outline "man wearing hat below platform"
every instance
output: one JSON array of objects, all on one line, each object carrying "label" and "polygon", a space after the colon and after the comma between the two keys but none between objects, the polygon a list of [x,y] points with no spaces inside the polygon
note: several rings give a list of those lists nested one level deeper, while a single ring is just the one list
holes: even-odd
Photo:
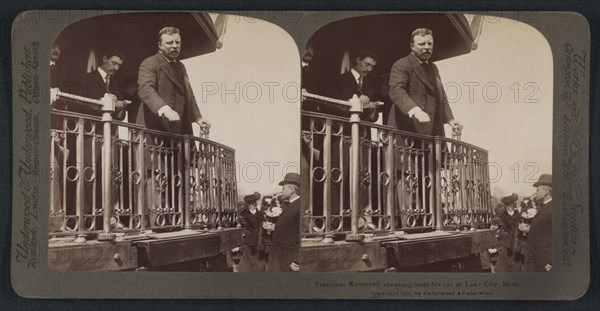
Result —
[{"label": "man wearing hat below platform", "polygon": [[520,218],[520,216],[516,211],[516,203],[518,200],[518,195],[514,193],[512,195],[504,197],[501,200],[505,210],[499,214],[499,218],[501,219],[502,227],[498,234],[498,239],[500,244],[499,251],[500,252],[499,257],[494,269],[494,272],[521,272],[521,264],[515,257],[514,246],[517,229]]},{"label": "man wearing hat below platform", "polygon": [[289,173],[285,175],[284,180],[278,184],[282,186],[282,195],[284,200],[282,205],[283,210],[276,223],[273,233],[271,248],[269,253],[268,268],[268,272],[294,272],[299,271],[300,267],[299,253],[300,249],[300,175],[296,173]]},{"label": "man wearing hat below platform", "polygon": [[543,174],[533,186],[538,188],[534,197],[538,201],[537,208],[537,213],[532,219],[527,239],[527,250],[525,255],[524,272],[546,272],[551,271],[552,267],[552,175],[548,174]]}]

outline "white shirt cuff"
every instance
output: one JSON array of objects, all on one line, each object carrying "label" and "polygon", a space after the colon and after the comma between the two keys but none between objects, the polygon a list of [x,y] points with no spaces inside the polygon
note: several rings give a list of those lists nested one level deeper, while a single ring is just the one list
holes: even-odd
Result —
[{"label": "white shirt cuff", "polygon": [[412,118],[414,114],[418,111],[422,111],[420,107],[416,106],[414,107],[408,111],[408,114],[409,118]]}]

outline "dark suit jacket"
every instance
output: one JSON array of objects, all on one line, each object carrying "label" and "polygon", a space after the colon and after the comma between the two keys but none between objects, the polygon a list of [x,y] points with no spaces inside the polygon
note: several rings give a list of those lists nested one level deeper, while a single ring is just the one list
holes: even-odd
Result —
[{"label": "dark suit jacket", "polygon": [[[85,74],[82,78],[80,87],[75,88],[71,91],[76,95],[94,99],[101,99],[105,93],[113,94],[120,100],[124,100],[124,93],[121,88],[119,80],[113,76],[110,79],[110,83],[109,88],[106,87],[105,82],[98,70],[96,70]],[[102,116],[102,111],[84,103],[74,103],[65,101],[56,107],[59,109],[96,116]],[[114,119],[123,120],[125,115],[125,110],[123,109],[116,108],[112,116]]]},{"label": "dark suit jacket", "polygon": [[[70,92],[76,95],[94,99],[101,99],[104,95],[106,93],[114,94],[119,100],[123,100],[124,98],[120,85],[119,80],[113,76],[110,81],[110,88],[107,89],[104,80],[98,71],[99,70],[95,70],[87,73],[81,78],[81,84],[66,90],[60,90],[66,92]],[[102,116],[102,110],[84,103],[77,103],[64,100],[59,100],[53,105],[56,109],[69,111],[100,117]],[[122,120],[125,118],[125,109],[116,108],[112,115],[113,119]]]},{"label": "dark suit jacket", "polygon": [[[432,62],[431,64],[434,74],[435,83],[433,85],[427,77],[429,75],[421,65],[416,57],[412,53],[407,56],[396,61],[393,65],[390,73],[389,90],[389,95],[393,104],[388,107],[386,124],[402,130],[406,130],[421,134],[444,136],[444,132],[443,125],[454,118],[446,97],[437,67]],[[419,123],[414,117],[411,124],[407,124],[408,119],[407,116],[409,111],[416,106],[418,106],[431,117],[432,122],[426,123]],[[434,122],[436,109],[438,109],[438,119]]]},{"label": "dark suit jacket", "polygon": [[508,214],[509,213],[505,211],[499,216],[502,222],[503,228],[503,232],[500,233],[498,237],[501,245],[507,247],[505,248],[513,249],[515,240],[516,232],[518,228],[518,224],[520,220],[520,216],[516,210],[512,216]]},{"label": "dark suit jacket", "polygon": [[239,217],[243,218],[244,226],[247,230],[244,237],[244,243],[250,247],[254,250],[258,250],[258,241],[264,215],[263,211],[258,210],[255,214],[252,214],[248,208],[246,207],[239,213]]},{"label": "dark suit jacket", "polygon": [[331,95],[332,97],[344,100],[348,100],[354,96],[352,95],[358,95],[356,96],[364,95],[368,96],[372,101],[375,96],[375,92],[374,81],[367,77],[363,77],[363,85],[360,89],[351,71],[346,72],[346,73],[339,75],[335,82]]},{"label": "dark suit jacket", "polygon": [[[137,116],[136,123],[147,126],[147,128],[179,134],[192,134],[192,123],[202,117],[198,107],[184,66],[181,62],[177,61],[177,65],[184,78],[181,80],[177,78],[177,73],[173,67],[167,61],[163,54],[158,53],[144,60],[140,66],[138,76],[138,94],[142,102],[139,108]],[[181,122],[170,122],[164,117],[158,117],[158,110],[165,105],[169,106],[180,115]]]},{"label": "dark suit jacket", "polygon": [[307,90],[310,93],[315,93],[317,88],[317,80],[316,82],[314,71],[310,65],[301,68],[301,78],[302,88]]},{"label": "dark suit jacket", "polygon": [[50,88],[54,88],[58,87],[59,89],[62,87],[63,79],[63,75],[59,66],[59,62],[57,61],[54,65],[50,66]]},{"label": "dark suit jacket", "polygon": [[527,245],[528,245],[526,254],[525,265],[527,272],[543,272],[546,265],[552,263],[552,200],[538,208],[538,212],[532,220],[527,238]]},{"label": "dark suit jacket", "polygon": [[271,250],[269,252],[269,272],[291,272],[290,265],[293,262],[300,263],[299,257],[300,247],[300,198],[299,198],[284,208],[275,225],[272,240]]},{"label": "dark suit jacket", "polygon": [[[363,85],[360,89],[351,71],[345,73],[340,75],[331,83],[328,86],[324,91],[324,95],[330,97],[342,100],[350,100],[355,94],[359,97],[362,95],[369,97],[370,101],[375,101],[377,96],[377,90],[375,81],[368,77],[363,77]],[[351,115],[346,109],[333,106],[320,105],[318,108],[319,112],[336,115],[347,117]],[[377,115],[373,113],[373,109],[364,109],[361,115],[361,119],[368,121],[376,121]]]}]

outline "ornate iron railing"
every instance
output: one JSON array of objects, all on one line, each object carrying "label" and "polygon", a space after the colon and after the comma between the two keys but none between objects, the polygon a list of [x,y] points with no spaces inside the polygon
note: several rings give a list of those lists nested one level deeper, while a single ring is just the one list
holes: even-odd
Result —
[{"label": "ornate iron railing", "polygon": [[236,206],[235,150],[208,139],[208,133],[199,137],[172,134],[148,129],[139,125],[113,120],[111,114],[114,110],[114,98],[107,96],[100,101],[58,92],[53,96],[54,102],[68,102],[72,105],[96,105],[102,112],[102,117],[53,109],[51,113],[51,133],[52,141],[50,152],[51,179],[49,236],[54,237],[71,236],[82,242],[87,239],[112,240],[117,232],[142,232],[150,230],[207,229],[237,226]]},{"label": "ornate iron railing", "polygon": [[487,151],[480,148],[460,141],[460,133],[454,133],[453,139],[415,134],[360,120],[362,108],[358,98],[347,102],[311,94],[304,92],[303,106],[328,105],[346,106],[351,112],[351,117],[347,118],[308,111],[302,111],[302,161],[304,177],[303,200],[307,200],[303,207],[303,236],[346,234],[348,239],[361,238],[361,233],[367,232],[424,231],[428,230],[487,227],[490,222],[491,209]]}]

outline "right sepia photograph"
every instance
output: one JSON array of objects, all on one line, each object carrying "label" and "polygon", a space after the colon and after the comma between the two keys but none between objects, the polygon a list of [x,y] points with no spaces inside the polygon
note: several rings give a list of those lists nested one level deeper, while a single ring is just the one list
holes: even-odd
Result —
[{"label": "right sepia photograph", "polygon": [[472,14],[419,13],[415,14],[385,14],[354,17],[334,22],[322,27],[309,38],[302,53],[301,170],[301,236],[302,272],[547,272],[552,270],[552,168],[553,62],[551,49],[546,39],[539,31],[518,19]]}]

